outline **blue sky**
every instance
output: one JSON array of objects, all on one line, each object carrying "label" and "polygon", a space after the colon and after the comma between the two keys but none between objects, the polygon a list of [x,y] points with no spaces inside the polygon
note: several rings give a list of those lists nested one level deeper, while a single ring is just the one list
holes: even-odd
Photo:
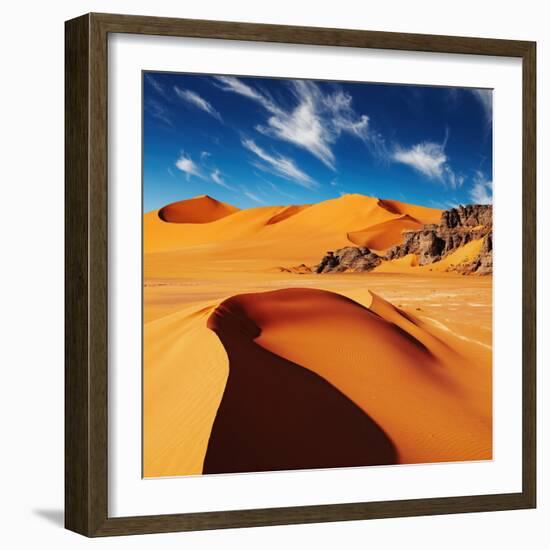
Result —
[{"label": "blue sky", "polygon": [[313,203],[351,193],[356,193],[441,208],[449,208],[458,204],[487,203],[492,202],[492,92],[488,90],[360,83],[147,72],[143,76],[143,143],[144,211],[154,210],[171,202],[206,194],[244,209],[257,206]]}]

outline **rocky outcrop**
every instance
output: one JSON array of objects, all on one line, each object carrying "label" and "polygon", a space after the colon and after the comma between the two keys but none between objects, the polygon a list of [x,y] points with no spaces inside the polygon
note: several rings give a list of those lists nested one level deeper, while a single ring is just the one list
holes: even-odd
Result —
[{"label": "rocky outcrop", "polygon": [[448,228],[467,227],[475,227],[479,226],[492,227],[492,205],[468,205],[466,206],[461,206],[443,212],[441,219],[440,225]]},{"label": "rocky outcrop", "polygon": [[361,271],[359,272],[369,271],[381,263],[382,258],[366,247],[345,247],[334,252],[330,250],[327,254],[314,269],[316,273],[335,273],[347,271]]},{"label": "rocky outcrop", "polygon": [[312,269],[308,266],[302,263],[301,265],[290,267],[279,267],[278,269],[279,271],[284,273],[303,274],[308,274],[312,273]]},{"label": "rocky outcrop", "polygon": [[485,238],[492,230],[492,205],[470,205],[460,206],[443,212],[439,224],[425,225],[422,229],[405,231],[403,234],[404,242],[394,247],[387,252],[386,259],[400,258],[412,253],[416,254],[420,265],[430,264],[438,261],[443,257],[474,240]]},{"label": "rocky outcrop", "polygon": [[482,248],[479,255],[474,260],[452,267],[454,271],[465,274],[475,273],[483,275],[492,273],[492,205],[468,205],[455,208],[443,212],[439,224],[424,225],[421,229],[403,231],[403,244],[392,247],[384,256],[380,256],[365,247],[345,247],[334,252],[330,251],[314,269],[318,273],[325,273],[351,271],[370,271],[383,261],[401,258],[410,254],[415,254],[419,265],[432,264],[472,241],[483,239]]},{"label": "rocky outcrop", "polygon": [[464,263],[456,266],[455,270],[459,273],[467,275],[470,274],[487,275],[492,274],[493,267],[492,246],[493,248],[492,237],[492,232],[489,232],[484,238],[481,250],[477,258],[470,262]]}]

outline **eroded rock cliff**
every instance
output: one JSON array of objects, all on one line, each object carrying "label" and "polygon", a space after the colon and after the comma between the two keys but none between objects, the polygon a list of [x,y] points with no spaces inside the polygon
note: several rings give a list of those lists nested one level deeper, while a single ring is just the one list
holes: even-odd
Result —
[{"label": "eroded rock cliff", "polygon": [[330,251],[313,270],[319,273],[354,271],[364,272],[372,270],[384,260],[392,260],[415,254],[419,265],[426,265],[435,263],[472,241],[483,239],[481,249],[477,257],[467,262],[452,266],[450,270],[465,274],[475,273],[483,275],[492,273],[492,205],[468,205],[444,211],[438,224],[425,225],[420,229],[403,231],[403,243],[393,247],[381,256],[364,247],[347,247],[334,251]]}]

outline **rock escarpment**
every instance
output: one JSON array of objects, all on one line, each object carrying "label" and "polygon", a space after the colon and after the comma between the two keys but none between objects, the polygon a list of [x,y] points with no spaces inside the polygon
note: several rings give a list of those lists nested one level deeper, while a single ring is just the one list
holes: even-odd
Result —
[{"label": "rock escarpment", "polygon": [[439,224],[424,225],[421,229],[404,231],[402,243],[391,248],[382,257],[364,247],[345,247],[334,252],[330,251],[314,269],[318,273],[325,273],[349,271],[369,272],[385,260],[394,260],[414,253],[420,266],[435,263],[472,241],[483,239],[481,250],[476,259],[451,267],[453,271],[464,274],[478,274],[483,275],[492,273],[492,205],[468,205],[443,211]]},{"label": "rock escarpment", "polygon": [[430,264],[438,261],[445,256],[472,241],[481,239],[492,233],[492,205],[470,205],[460,206],[443,212],[439,224],[425,225],[422,229],[403,232],[404,242],[392,248],[386,253],[385,258],[389,260],[403,257],[409,254],[416,254],[420,265]]},{"label": "rock escarpment", "polygon": [[464,274],[470,274],[475,273],[479,275],[487,275],[492,274],[493,266],[492,247],[493,249],[492,236],[492,232],[489,232],[484,238],[482,246],[479,255],[473,261],[461,264],[455,267],[455,271]]},{"label": "rock escarpment", "polygon": [[327,254],[314,269],[318,273],[334,273],[348,271],[358,271],[362,272],[371,270],[382,262],[382,258],[366,247],[345,247],[334,252],[330,250]]}]

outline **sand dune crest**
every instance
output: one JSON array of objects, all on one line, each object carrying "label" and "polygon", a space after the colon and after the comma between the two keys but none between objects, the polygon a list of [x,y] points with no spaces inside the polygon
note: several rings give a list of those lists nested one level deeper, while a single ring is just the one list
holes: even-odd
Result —
[{"label": "sand dune crest", "polygon": [[400,244],[403,240],[402,231],[421,228],[422,224],[415,218],[408,214],[404,214],[395,219],[390,220],[370,226],[360,231],[352,232],[348,233],[348,239],[353,243],[359,246],[365,246],[372,250],[379,252],[384,251],[395,245]]},{"label": "sand dune crest", "polygon": [[[238,355],[253,344],[254,357],[248,364],[248,375],[257,376],[256,366],[268,362],[274,370],[267,379],[271,380],[280,364],[298,365],[320,376],[354,403],[385,432],[395,446],[400,463],[448,461],[491,458],[491,432],[490,401],[478,399],[477,393],[485,395],[490,387],[490,370],[480,369],[464,373],[466,365],[454,352],[445,354],[446,344],[430,333],[426,325],[400,313],[390,305],[374,297],[372,311],[341,295],[321,290],[301,288],[235,296],[229,302],[232,312],[238,311],[239,329],[216,325],[216,332],[222,341],[234,368],[239,369],[238,362],[248,360]],[[242,418],[244,411],[239,410],[238,399],[228,397],[232,405],[225,409],[226,392],[215,421],[228,423],[224,429],[230,429],[229,418]],[[305,383],[302,379],[300,393],[306,401]],[[217,309],[216,324],[223,318],[223,310]],[[261,428],[255,425],[254,438],[260,437]],[[247,414],[254,418],[253,411],[249,409]],[[254,392],[253,386],[248,386],[248,391]],[[223,419],[226,410],[232,411]]]},{"label": "sand dune crest", "polygon": [[169,204],[165,206],[158,211],[158,217],[165,222],[174,223],[208,223],[230,215],[240,210],[229,204],[218,201],[207,195],[202,195],[194,198],[180,201]]},{"label": "sand dune crest", "polygon": [[397,454],[393,444],[385,433],[365,412],[319,375],[264,348],[255,341],[262,330],[249,315],[248,307],[256,295],[242,295],[227,300],[218,307],[208,321],[208,326],[218,335],[228,354],[230,369],[227,385],[212,430],[204,463],[204,473],[220,473],[344,467],[397,463]]}]

